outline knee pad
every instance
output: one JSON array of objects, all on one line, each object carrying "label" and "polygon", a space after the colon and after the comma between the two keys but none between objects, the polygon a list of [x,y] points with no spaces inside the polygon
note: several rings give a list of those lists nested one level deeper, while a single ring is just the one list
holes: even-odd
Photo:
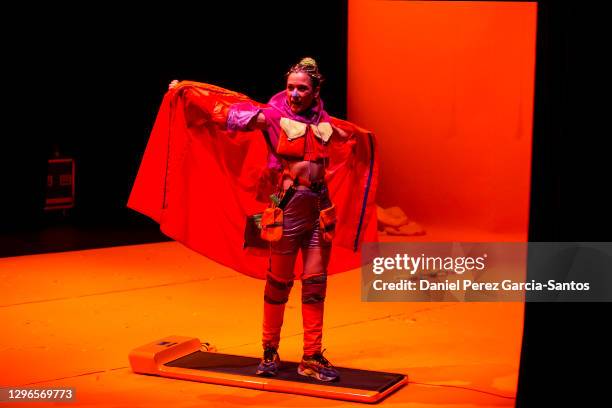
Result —
[{"label": "knee pad", "polygon": [[309,304],[320,303],[324,301],[326,295],[326,291],[327,279],[326,275],[320,275],[311,277],[302,280],[302,304]]},{"label": "knee pad", "polygon": [[277,305],[284,304],[288,301],[289,294],[293,285],[293,281],[285,282],[277,280],[269,273],[266,278],[266,284],[264,292],[264,301],[268,303]]}]

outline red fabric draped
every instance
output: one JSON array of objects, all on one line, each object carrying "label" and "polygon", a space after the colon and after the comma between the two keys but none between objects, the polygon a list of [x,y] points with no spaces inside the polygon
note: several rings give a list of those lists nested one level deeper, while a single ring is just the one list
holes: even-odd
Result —
[{"label": "red fabric draped", "polygon": [[[253,101],[244,95],[207,84],[184,81],[164,96],[134,184],[128,202],[129,207],[148,216],[160,224],[162,232],[193,250],[237,271],[258,278],[264,278],[268,267],[268,252],[243,247],[246,216],[263,211],[267,204],[256,200],[256,188],[267,167],[267,147],[262,131],[236,132],[224,130],[227,108],[234,103],[248,101],[262,107],[267,106]],[[337,207],[338,218],[331,260],[328,273],[336,273],[360,266],[360,254],[355,250],[363,240],[371,242],[376,240],[376,219],[375,200],[378,166],[375,138],[372,134],[348,122],[332,118],[332,125],[343,130],[345,138],[335,131],[329,142],[330,163],[327,178],[331,198]],[[295,275],[302,273],[299,262]]]}]

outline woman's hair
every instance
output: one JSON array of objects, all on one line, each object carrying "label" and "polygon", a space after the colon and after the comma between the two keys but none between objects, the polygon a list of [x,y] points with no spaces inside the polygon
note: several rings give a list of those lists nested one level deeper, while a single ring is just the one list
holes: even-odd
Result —
[{"label": "woman's hair", "polygon": [[322,75],[319,71],[317,63],[313,58],[309,57],[303,57],[297,64],[293,65],[285,75],[286,79],[291,73],[296,73],[301,72],[306,73],[311,79],[313,87],[314,89],[318,86],[324,81],[324,77]]}]

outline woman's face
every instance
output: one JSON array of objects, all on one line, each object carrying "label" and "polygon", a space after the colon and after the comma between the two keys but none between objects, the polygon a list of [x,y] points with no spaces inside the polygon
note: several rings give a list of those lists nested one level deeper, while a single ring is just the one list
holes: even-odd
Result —
[{"label": "woman's face", "polygon": [[291,73],[287,78],[286,94],[288,103],[292,112],[295,113],[300,113],[310,108],[318,97],[319,93],[319,87],[313,88],[311,79],[308,74],[301,72]]}]

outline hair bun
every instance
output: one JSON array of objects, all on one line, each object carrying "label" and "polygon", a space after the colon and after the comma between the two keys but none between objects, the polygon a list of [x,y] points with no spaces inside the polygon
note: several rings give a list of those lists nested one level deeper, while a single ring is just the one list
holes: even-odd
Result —
[{"label": "hair bun", "polygon": [[299,64],[305,66],[312,66],[316,68],[317,67],[317,63],[313,58],[309,57],[305,57],[300,60]]},{"label": "hair bun", "polygon": [[297,64],[293,65],[285,75],[286,79],[292,73],[296,73],[301,72],[306,73],[310,78],[314,87],[318,86],[323,82],[324,78],[319,71],[317,63],[314,58],[308,57],[303,57]]}]

